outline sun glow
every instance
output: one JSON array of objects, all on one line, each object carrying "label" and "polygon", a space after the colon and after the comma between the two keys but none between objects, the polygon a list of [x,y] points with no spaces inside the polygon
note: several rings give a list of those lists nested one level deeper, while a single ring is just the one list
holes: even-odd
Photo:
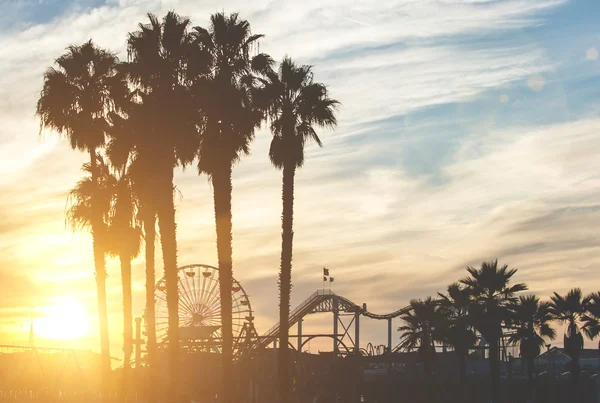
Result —
[{"label": "sun glow", "polygon": [[72,340],[80,338],[88,334],[90,330],[89,319],[85,307],[80,303],[73,299],[66,299],[42,309],[44,315],[34,320],[34,330],[36,335],[43,338],[61,340]]}]

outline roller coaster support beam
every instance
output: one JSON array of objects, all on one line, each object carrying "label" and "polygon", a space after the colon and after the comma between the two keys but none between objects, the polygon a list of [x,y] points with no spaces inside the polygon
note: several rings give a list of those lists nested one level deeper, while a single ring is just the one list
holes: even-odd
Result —
[{"label": "roller coaster support beam", "polygon": [[355,350],[356,354],[360,354],[360,329],[359,324],[360,312],[357,310],[355,313],[355,318],[354,322],[355,330]]},{"label": "roller coaster support beam", "polygon": [[300,352],[301,352],[302,344],[302,325],[303,319],[300,319],[298,322],[298,326],[297,345],[297,351]]},{"label": "roller coaster support beam", "polygon": [[392,349],[392,317],[388,318],[388,345],[387,347],[389,352],[391,353]]},{"label": "roller coaster support beam", "polygon": [[339,311],[338,300],[337,296],[334,295],[332,300],[333,304],[333,323],[334,327],[333,332],[334,333],[333,348],[334,355],[336,355],[337,357],[338,351],[338,321]]}]

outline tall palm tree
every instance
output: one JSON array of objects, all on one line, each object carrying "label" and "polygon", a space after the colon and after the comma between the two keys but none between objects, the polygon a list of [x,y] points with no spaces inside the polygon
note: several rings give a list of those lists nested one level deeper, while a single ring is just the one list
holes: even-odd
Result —
[{"label": "tall palm tree", "polygon": [[513,332],[509,338],[509,343],[515,344],[519,343],[519,348],[520,356],[526,361],[530,398],[533,399],[533,382],[534,360],[540,353],[545,345],[547,340],[553,340],[556,335],[556,331],[552,328],[550,324],[553,319],[550,304],[546,302],[540,302],[539,298],[533,295],[521,296],[511,307],[511,328],[513,328]]},{"label": "tall palm tree", "polygon": [[253,84],[251,48],[257,44],[262,35],[252,35],[249,22],[239,18],[237,14],[226,15],[222,13],[211,15],[211,26],[207,29],[199,27],[194,27],[194,41],[201,54],[199,65],[207,61],[210,67],[208,71],[202,73],[200,68],[195,69],[200,73],[195,78],[193,88],[199,106],[206,118],[199,149],[198,173],[209,175],[213,189],[219,274],[222,330],[223,388],[222,396],[225,403],[231,403],[231,389],[226,383],[232,379],[233,336],[232,331],[232,284],[233,273],[232,250],[232,215],[231,208],[232,186],[232,167],[242,156],[249,153],[255,130],[263,119],[263,114],[255,107],[251,95],[251,89]]},{"label": "tall palm tree", "polygon": [[483,262],[480,268],[467,267],[470,276],[459,281],[466,286],[472,296],[471,315],[474,325],[489,345],[491,389],[492,402],[497,400],[497,387],[499,376],[499,342],[502,336],[502,327],[509,317],[509,306],[516,301],[516,293],[527,290],[525,283],[510,284],[512,278],[517,271],[516,269],[509,269],[506,264],[498,268],[498,261]]},{"label": "tall palm tree", "polygon": [[[126,81],[117,71],[118,60],[116,56],[108,51],[98,48],[91,40],[80,45],[67,47],[67,52],[55,60],[56,67],[49,67],[44,74],[44,81],[36,112],[41,120],[40,129],[48,128],[68,138],[72,149],[87,152],[90,157],[90,170],[92,183],[97,180],[96,163],[96,149],[104,147],[108,112],[118,109],[127,92]],[[101,214],[94,205],[92,197],[90,223],[93,240],[94,260],[98,302],[101,353],[102,361],[103,385],[107,386],[110,363],[109,338],[105,280],[106,280],[105,254],[98,240],[102,225]]]},{"label": "tall palm tree", "polygon": [[406,351],[410,351],[417,350],[419,357],[423,363],[425,375],[429,378],[432,374],[432,367],[435,356],[435,349],[434,345],[435,337],[435,330],[441,320],[440,309],[440,305],[429,296],[425,300],[417,299],[410,300],[410,310],[400,316],[400,320],[405,324],[397,329],[403,333],[400,338],[401,341],[399,347]]},{"label": "tall palm tree", "polygon": [[198,127],[199,117],[188,87],[189,60],[199,60],[193,54],[197,48],[193,46],[189,32],[190,20],[170,11],[160,22],[156,16],[149,14],[149,24],[140,23],[137,31],[129,34],[128,41],[130,60],[126,67],[128,75],[135,88],[135,100],[139,104],[130,111],[135,127],[132,154],[146,178],[153,178],[152,196],[144,197],[146,220],[145,231],[153,233],[153,215],[156,210],[163,256],[169,317],[168,325],[170,396],[176,396],[177,380],[179,376],[178,359],[179,339],[177,253],[175,210],[173,198],[174,184],[174,168],[179,165],[184,167],[192,162],[199,144]]},{"label": "tall palm tree", "polygon": [[[307,65],[298,66],[290,58],[285,57],[277,72],[271,70],[268,62],[265,69],[265,77],[260,80],[263,85],[255,93],[256,100],[266,112],[270,122],[270,128],[273,135],[269,155],[272,164],[278,169],[283,169],[282,200],[283,204],[282,221],[282,243],[279,281],[280,293],[280,328],[287,330],[280,332],[280,346],[288,346],[288,327],[290,307],[293,245],[293,215],[295,170],[303,166],[305,144],[311,140],[322,146],[321,141],[313,127],[316,126],[333,128],[338,124],[334,113],[339,102],[328,97],[328,92],[325,85],[313,82],[312,67]],[[289,401],[290,379],[288,348],[281,348],[279,356],[280,394],[282,403]]]},{"label": "tall palm tree", "polygon": [[584,297],[580,288],[573,288],[567,294],[563,296],[555,292],[551,297],[550,308],[555,320],[568,325],[564,337],[564,348],[565,352],[571,359],[571,372],[573,381],[576,382],[579,376],[580,370],[579,360],[584,341],[583,335],[586,335],[590,340],[597,336],[599,332],[599,324],[597,319],[588,313],[588,306],[592,303],[593,295]]},{"label": "tall palm tree", "polygon": [[473,348],[476,342],[476,336],[470,321],[469,309],[471,304],[471,297],[470,290],[458,283],[453,283],[447,287],[447,294],[438,293],[440,306],[440,313],[443,318],[438,329],[436,331],[437,338],[453,347],[459,358],[459,378],[462,392],[464,392],[466,377],[466,371],[467,357],[470,349]]}]

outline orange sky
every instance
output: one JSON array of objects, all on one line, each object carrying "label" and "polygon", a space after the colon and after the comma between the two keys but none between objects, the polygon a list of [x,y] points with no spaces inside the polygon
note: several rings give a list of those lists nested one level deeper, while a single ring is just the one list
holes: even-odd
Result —
[{"label": "orange sky", "polygon": [[[420,2],[396,1],[374,10],[368,0],[313,2],[252,3],[235,1],[198,4],[193,0],[153,2],[127,1],[87,2],[85,6],[72,6],[46,20],[32,20],[15,10],[15,23],[0,31],[0,246],[0,343],[27,343],[30,319],[48,315],[47,308],[66,299],[89,314],[89,334],[76,341],[44,340],[41,324],[37,343],[97,348],[96,302],[91,241],[88,233],[73,233],[65,224],[66,194],[80,177],[85,155],[70,151],[67,143],[46,132],[40,138],[34,112],[44,70],[71,43],[92,39],[124,56],[125,34],[150,11],[160,15],[172,8],[204,26],[214,9],[238,10],[251,21],[254,32],[267,34],[260,48],[278,59],[287,53],[304,63],[315,63],[316,79],[330,85],[332,96],[343,102],[337,131],[321,133],[325,148],[308,147],[306,165],[298,172],[296,186],[293,307],[320,286],[321,268],[326,265],[336,279],[332,289],[358,303],[367,302],[373,312],[389,312],[406,305],[410,298],[432,295],[465,274],[464,266],[495,258],[519,269],[517,277],[542,297],[580,285],[586,293],[600,289],[597,229],[600,223],[599,103],[588,95],[600,77],[597,32],[564,31],[561,42],[544,33],[565,7],[575,8],[574,2],[557,0],[490,2],[424,0]],[[259,333],[276,322],[281,210],[280,175],[267,160],[269,133],[262,129],[253,145],[251,157],[245,158],[233,169],[234,274],[250,295]],[[197,176],[193,168],[176,174],[176,184],[183,197],[177,201],[179,263],[217,264],[211,190],[207,178]],[[121,290],[118,261],[108,259],[108,286],[112,354],[121,355]],[[143,258],[134,261],[134,313],[142,315],[144,296]],[[363,327],[362,341],[385,342],[386,324],[370,322]],[[332,319],[322,315],[305,324],[305,332],[326,329]],[[0,4],[0,16],[12,11]]]}]

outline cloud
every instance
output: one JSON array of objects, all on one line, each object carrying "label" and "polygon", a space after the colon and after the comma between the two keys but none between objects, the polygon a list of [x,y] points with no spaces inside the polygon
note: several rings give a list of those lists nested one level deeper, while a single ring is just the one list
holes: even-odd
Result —
[{"label": "cloud", "polygon": [[[595,275],[587,270],[596,262],[593,229],[597,224],[598,162],[600,120],[576,116],[563,123],[529,124],[503,122],[503,127],[469,114],[440,117],[434,114],[444,107],[478,106],[485,95],[517,85],[524,91],[529,80],[543,97],[552,85],[549,78],[557,67],[540,44],[514,39],[510,34],[547,23],[544,15],[567,2],[554,0],[519,1],[391,1],[374,8],[371,1],[241,2],[150,1],[116,0],[66,10],[42,23],[27,22],[17,31],[0,32],[0,146],[0,220],[0,250],[6,251],[0,274],[21,267],[28,284],[78,297],[94,312],[95,290],[89,233],[73,234],[64,225],[64,204],[67,192],[81,175],[79,168],[87,156],[69,151],[66,143],[47,133],[40,139],[34,113],[44,71],[68,44],[90,39],[124,56],[125,36],[150,11],[162,16],[169,8],[192,17],[196,24],[206,25],[209,12],[238,10],[253,23],[253,31],[268,34],[260,48],[278,58],[288,53],[303,63],[314,63],[317,80],[329,84],[332,96],[342,101],[339,129],[323,135],[325,148],[309,147],[306,166],[296,173],[293,306],[320,286],[320,269],[327,265],[335,275],[334,289],[357,303],[368,302],[370,310],[384,313],[403,307],[409,299],[433,294],[464,275],[464,266],[494,258],[519,267],[519,277],[542,295],[567,289],[567,280],[586,272],[586,284],[600,284]],[[257,327],[262,333],[276,320],[280,240],[281,176],[266,159],[270,134],[262,130],[257,137],[252,155],[235,166],[233,200],[235,277],[243,283],[257,313]],[[192,169],[175,175],[184,199],[177,202],[179,262],[216,264],[214,219],[210,185]],[[440,181],[433,183],[431,175],[410,168],[406,154],[410,144],[424,138],[452,144],[439,152],[443,156],[432,162],[417,154],[411,157],[425,165],[437,164]],[[119,262],[108,260],[112,334],[120,335]],[[143,313],[143,258],[134,261],[134,310]],[[363,340],[385,340],[385,323],[366,325]],[[162,274],[161,254],[157,247],[157,278]],[[505,103],[495,94],[498,105],[512,105],[512,92]],[[330,321],[316,317],[315,329]],[[12,301],[10,308],[25,306],[26,301]],[[451,137],[446,131],[459,131],[461,136]]]}]

